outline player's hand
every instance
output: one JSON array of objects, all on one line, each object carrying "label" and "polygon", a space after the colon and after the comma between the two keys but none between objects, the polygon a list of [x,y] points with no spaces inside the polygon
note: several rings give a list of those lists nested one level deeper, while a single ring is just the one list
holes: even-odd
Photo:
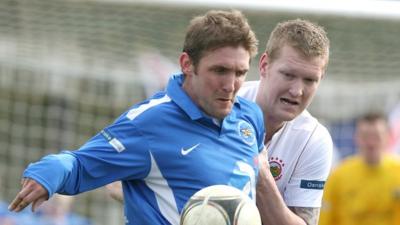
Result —
[{"label": "player's hand", "polygon": [[259,192],[259,189],[262,190],[270,189],[268,187],[273,184],[275,185],[275,181],[270,170],[270,166],[268,158],[267,149],[265,149],[259,154],[258,158],[259,162],[259,174],[257,184],[257,196]]},{"label": "player's hand", "polygon": [[270,167],[268,159],[267,149],[265,147],[259,154],[258,158],[259,166],[260,175],[265,175],[265,173],[269,173],[270,171]]},{"label": "player's hand", "polygon": [[121,181],[117,181],[110,184],[106,185],[106,189],[108,193],[113,199],[119,201],[117,202],[123,203],[124,201],[122,186],[122,185]]},{"label": "player's hand", "polygon": [[19,212],[31,204],[32,204],[32,212],[34,212],[42,203],[48,199],[48,193],[46,189],[40,184],[36,182],[37,181],[27,178],[21,180],[22,187],[21,191],[17,194],[15,198],[11,203],[8,208],[10,211]]}]

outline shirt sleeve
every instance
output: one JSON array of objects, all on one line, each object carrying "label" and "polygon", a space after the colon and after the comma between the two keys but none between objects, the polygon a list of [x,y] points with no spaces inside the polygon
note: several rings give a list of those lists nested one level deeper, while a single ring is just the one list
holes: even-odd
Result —
[{"label": "shirt sleeve", "polygon": [[22,176],[34,179],[45,187],[49,193],[49,197],[56,193],[67,194],[71,195],[94,189],[117,180],[140,179],[146,177],[150,169],[150,157],[147,142],[133,122],[124,116],[123,116],[113,124],[104,129],[76,151],[65,151],[58,154],[49,155],[43,158],[38,162],[30,164]]},{"label": "shirt sleeve", "polygon": [[257,132],[256,130],[257,136],[258,151],[260,152],[264,149],[265,133],[264,122],[263,118],[263,114],[260,108],[257,105],[257,117],[256,126]]},{"label": "shirt sleeve", "polygon": [[288,206],[299,207],[321,207],[322,198],[324,185],[330,172],[332,157],[333,145],[331,137],[329,133],[325,127],[318,125],[317,129],[312,136],[303,153],[300,157],[296,165],[296,167],[289,181],[283,196],[285,201]]}]

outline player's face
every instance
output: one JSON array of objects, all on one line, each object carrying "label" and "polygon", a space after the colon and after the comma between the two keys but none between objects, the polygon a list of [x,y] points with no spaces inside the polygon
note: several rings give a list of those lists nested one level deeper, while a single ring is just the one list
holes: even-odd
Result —
[{"label": "player's face", "polygon": [[260,90],[262,91],[261,98],[256,100],[261,106],[265,112],[268,112],[267,119],[269,118],[279,122],[288,121],[293,119],[301,113],[311,102],[315,94],[324,73],[324,67],[327,60],[323,57],[316,57],[308,58],[304,56],[292,47],[285,45],[280,51],[279,56],[271,63],[266,52],[261,56],[259,65],[261,77],[260,78],[261,83]]},{"label": "player's face", "polygon": [[376,164],[380,159],[381,154],[385,151],[388,146],[389,130],[386,124],[383,120],[379,120],[374,122],[367,122],[363,121],[358,124],[356,129],[355,138],[358,148],[360,152],[364,157],[367,163]]},{"label": "player's face", "polygon": [[195,69],[189,57],[186,53],[182,53],[180,60],[182,70],[186,75],[183,87],[195,103],[208,115],[218,119],[222,119],[231,112],[237,92],[244,82],[247,72],[249,69],[250,56],[249,52],[242,47],[223,47],[211,51],[205,52]]}]

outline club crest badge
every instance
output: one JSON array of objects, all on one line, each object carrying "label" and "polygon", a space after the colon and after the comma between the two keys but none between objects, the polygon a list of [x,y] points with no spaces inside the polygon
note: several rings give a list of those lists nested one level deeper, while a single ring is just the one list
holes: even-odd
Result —
[{"label": "club crest badge", "polygon": [[270,167],[270,169],[271,173],[276,181],[280,179],[282,176],[283,167],[285,166],[285,165],[282,160],[281,160],[277,157],[271,157],[269,161]]},{"label": "club crest badge", "polygon": [[243,120],[241,120],[238,124],[238,130],[239,134],[242,138],[245,143],[251,146],[255,143],[256,139],[255,136],[255,132],[253,126],[247,122]]}]

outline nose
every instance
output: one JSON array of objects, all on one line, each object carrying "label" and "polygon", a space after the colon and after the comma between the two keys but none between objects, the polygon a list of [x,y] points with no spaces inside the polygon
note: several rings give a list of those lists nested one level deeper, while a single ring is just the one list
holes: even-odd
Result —
[{"label": "nose", "polygon": [[237,81],[236,77],[234,75],[232,76],[226,76],[225,79],[223,79],[222,83],[223,91],[229,93],[234,92],[234,91],[236,88],[238,82]]},{"label": "nose", "polygon": [[302,82],[300,81],[294,81],[291,85],[289,91],[290,95],[292,95],[294,97],[302,96],[303,94],[303,87],[304,89]]}]

